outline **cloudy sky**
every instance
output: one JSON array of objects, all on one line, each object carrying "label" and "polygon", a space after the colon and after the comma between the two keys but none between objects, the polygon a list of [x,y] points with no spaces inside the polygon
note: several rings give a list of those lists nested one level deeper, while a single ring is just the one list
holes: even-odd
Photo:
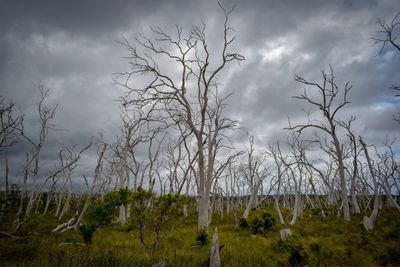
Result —
[{"label": "cloudy sky", "polygon": [[[399,138],[400,123],[393,122],[393,115],[399,111],[400,104],[389,87],[400,82],[400,54],[389,46],[378,55],[379,47],[374,45],[370,38],[377,35],[379,30],[378,19],[390,20],[400,9],[399,0],[283,1],[237,1],[221,1],[225,7],[237,6],[230,20],[237,37],[234,48],[245,57],[246,61],[228,68],[218,81],[235,93],[229,100],[228,115],[240,121],[256,138],[256,142],[261,146],[281,137],[288,118],[296,122],[303,122],[307,119],[303,110],[306,106],[291,97],[302,92],[302,86],[294,81],[294,75],[298,74],[311,81],[321,81],[321,69],[329,69],[329,64],[333,66],[339,86],[348,81],[354,86],[349,97],[351,102],[340,116],[345,119],[352,115],[356,116],[355,131],[370,143],[381,144],[386,137]],[[37,136],[36,104],[39,98],[37,85],[40,81],[52,90],[47,105],[59,104],[55,122],[64,130],[52,134],[49,140],[48,148],[54,147],[61,142],[82,146],[88,142],[90,136],[103,132],[108,139],[114,136],[120,123],[118,99],[125,91],[112,83],[116,73],[128,70],[126,58],[127,52],[119,43],[123,36],[134,43],[135,36],[149,31],[149,26],[161,26],[167,31],[172,31],[176,24],[188,29],[203,22],[207,24],[210,48],[216,47],[222,30],[221,20],[222,16],[216,1],[150,1],[95,0],[87,1],[27,1],[1,1],[0,20],[0,95],[15,102],[26,116],[25,121],[28,134]],[[18,165],[24,154],[24,148],[21,144],[14,149],[11,156],[13,177],[18,177]],[[57,157],[57,152],[49,148],[43,158],[49,161]],[[87,155],[87,168],[91,173],[95,156]]]}]

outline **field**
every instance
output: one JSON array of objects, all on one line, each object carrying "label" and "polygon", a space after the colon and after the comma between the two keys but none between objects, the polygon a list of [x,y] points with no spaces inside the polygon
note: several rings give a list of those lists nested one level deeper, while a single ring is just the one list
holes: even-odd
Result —
[{"label": "field", "polygon": [[[0,266],[150,266],[163,260],[170,266],[208,266],[212,237],[216,226],[218,230],[221,262],[221,266],[388,266],[400,266],[400,218],[397,211],[385,208],[380,211],[375,230],[368,233],[363,229],[361,222],[362,216],[352,218],[351,222],[347,223],[341,218],[332,215],[322,219],[316,211],[307,210],[294,226],[290,227],[293,235],[284,241],[280,241],[279,230],[285,227],[277,223],[268,230],[255,234],[249,229],[235,226],[233,213],[224,214],[223,219],[220,214],[215,214],[207,236],[208,241],[199,242],[200,234],[197,230],[197,215],[194,210],[186,216],[177,216],[170,219],[161,232],[159,245],[155,245],[156,238],[151,229],[145,229],[144,234],[145,245],[141,244],[137,227],[133,226],[122,226],[115,221],[108,225],[99,228],[95,231],[90,245],[86,246],[79,231],[68,230],[62,233],[51,232],[60,222],[51,215],[35,215],[23,223],[18,234],[11,238],[3,236],[0,240]],[[2,233],[10,232],[14,213],[8,212],[0,225]],[[271,214],[273,218],[277,218],[274,209],[267,206],[262,209]],[[260,214],[261,210],[251,210],[250,219]],[[287,219],[291,213],[287,210],[282,211]]]}]

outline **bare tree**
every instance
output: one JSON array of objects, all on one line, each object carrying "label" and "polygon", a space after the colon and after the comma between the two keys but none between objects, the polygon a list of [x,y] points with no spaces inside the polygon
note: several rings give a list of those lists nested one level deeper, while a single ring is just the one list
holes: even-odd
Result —
[{"label": "bare tree", "polygon": [[266,150],[266,154],[271,157],[272,157],[275,164],[275,168],[276,172],[275,176],[276,180],[275,185],[276,185],[274,197],[274,204],[276,210],[277,210],[279,222],[283,225],[285,225],[285,222],[281,211],[279,202],[280,196],[280,192],[281,186],[283,182],[283,177],[287,171],[287,167],[285,167],[284,163],[286,159],[282,154],[279,143],[277,140],[276,144],[270,144]]},{"label": "bare tree", "polygon": [[[400,52],[400,44],[398,40],[398,36],[400,27],[400,12],[398,12],[389,23],[382,19],[378,21],[381,29],[377,32],[379,36],[370,38],[374,41],[374,45],[380,45],[380,49],[378,52],[379,55],[388,45]],[[400,97],[400,85],[392,85],[391,87],[395,92],[395,97]],[[400,118],[393,118],[400,123]]]},{"label": "bare tree", "polygon": [[400,43],[398,43],[397,38],[397,34],[398,28],[400,25],[400,12],[398,12],[388,24],[385,20],[379,20],[378,22],[380,26],[380,30],[378,31],[379,37],[373,37],[372,39],[376,45],[380,45],[381,47],[379,51],[380,54],[386,46],[390,45],[396,49],[400,52]]},{"label": "bare tree", "polygon": [[[62,202],[63,194],[61,193],[59,197],[59,203],[56,212],[55,217],[59,216],[59,219],[61,219],[65,213],[67,208],[68,208],[70,199],[72,194],[72,184],[71,175],[75,168],[77,167],[82,154],[90,148],[91,148],[93,141],[92,137],[90,141],[87,145],[77,152],[75,152],[73,148],[71,149],[67,147],[63,146],[59,153],[59,162],[55,165],[53,170],[48,174],[41,186],[39,191],[45,188],[46,184],[50,181],[52,182],[48,194],[45,207],[43,214],[46,214],[52,198],[56,193],[56,185],[59,180],[64,180],[64,185],[60,188],[64,188],[67,183],[69,183],[69,187],[68,196],[63,209],[61,211],[60,209]],[[37,194],[36,200],[40,198]]]},{"label": "bare tree", "polygon": [[[120,128],[121,135],[117,138],[117,142],[112,146],[110,146],[113,152],[110,171],[115,173],[117,177],[115,184],[115,189],[126,188],[130,186],[130,180],[132,173],[134,180],[134,189],[136,192],[140,165],[136,158],[137,148],[143,142],[147,141],[142,129],[144,124],[141,111],[136,109],[128,111],[125,106],[121,114],[122,125]],[[121,205],[119,208],[119,221],[123,224],[126,222],[127,212],[125,205]]]},{"label": "bare tree", "polygon": [[167,175],[170,185],[170,192],[181,193],[186,182],[186,186],[188,183],[197,158],[198,153],[193,156],[192,157],[191,152],[187,145],[186,136],[180,135],[176,143],[171,140],[168,144],[165,153],[165,157],[167,161],[166,169]]},{"label": "bare tree", "polygon": [[[90,205],[90,201],[93,195],[95,187],[98,182],[100,178],[100,173],[101,167],[103,163],[104,154],[105,154],[107,148],[107,144],[103,144],[101,148],[100,150],[99,148],[99,154],[96,167],[94,173],[92,184],[90,187],[85,203],[81,211],[79,216],[75,222],[75,223],[71,224],[69,228],[78,229],[83,219],[84,214],[89,206]],[[75,219],[71,221],[74,222]]]},{"label": "bare tree", "polygon": [[380,153],[376,152],[378,159],[378,163],[379,177],[377,177],[379,185],[384,191],[388,200],[388,204],[393,207],[395,207],[400,213],[400,206],[397,202],[393,195],[399,195],[400,191],[400,164],[398,160],[395,155],[396,155],[392,147],[393,143],[386,140],[384,144],[386,149],[385,153]]},{"label": "bare tree", "polygon": [[254,138],[252,135],[249,139],[249,146],[246,151],[247,159],[247,163],[242,165],[239,169],[244,177],[249,189],[250,193],[250,198],[247,205],[245,210],[242,216],[244,219],[248,219],[250,209],[254,207],[256,203],[256,198],[258,194],[260,187],[264,180],[269,174],[267,169],[265,165],[265,158],[264,160],[257,156],[256,154],[254,142]]},{"label": "bare tree", "polygon": [[353,211],[358,214],[359,212],[360,214],[360,208],[357,200],[356,189],[356,185],[358,173],[358,157],[359,153],[357,144],[355,136],[351,128],[351,124],[355,119],[355,117],[351,117],[349,121],[347,123],[343,122],[340,125],[346,129],[348,134],[347,135],[349,139],[350,143],[349,147],[351,151],[350,152],[352,155],[352,171],[350,175],[349,175],[351,178],[350,183],[351,181],[350,190],[351,198]]},{"label": "bare tree", "polygon": [[41,153],[44,146],[50,130],[55,130],[55,125],[53,121],[58,105],[51,107],[46,106],[45,102],[49,94],[49,89],[45,88],[43,84],[38,85],[41,96],[40,100],[37,106],[40,123],[39,136],[37,141],[30,137],[24,132],[24,128],[21,128],[20,133],[26,141],[32,145],[32,149],[30,153],[29,159],[25,168],[25,174],[24,183],[27,179],[30,172],[31,182],[28,203],[25,212],[25,217],[28,217],[30,215],[36,195],[37,191],[37,179],[39,174],[41,157]]},{"label": "bare tree", "polygon": [[5,181],[5,186],[6,198],[9,190],[9,163],[8,158],[9,148],[15,144],[17,140],[19,130],[21,129],[23,121],[23,116],[19,114],[15,114],[15,103],[11,102],[6,102],[5,98],[0,97],[0,149],[4,150],[5,168],[5,175],[4,173]]},{"label": "bare tree", "polygon": [[303,160],[305,153],[306,141],[300,139],[300,136],[294,132],[292,132],[289,137],[287,142],[290,148],[290,154],[288,157],[284,157],[280,153],[280,159],[287,170],[286,174],[290,177],[293,182],[294,186],[294,198],[293,215],[290,224],[293,225],[296,223],[298,217],[300,217],[302,213],[302,194],[301,190],[302,184],[305,180],[304,178],[305,174],[305,165],[303,164],[304,160]]},{"label": "bare tree", "polygon": [[376,176],[375,169],[373,168],[373,164],[369,155],[367,147],[360,135],[359,137],[359,141],[362,146],[367,162],[368,166],[374,186],[373,191],[374,189],[374,204],[372,212],[370,216],[369,217],[365,216],[364,215],[363,222],[364,228],[368,231],[373,230],[378,214],[379,204],[379,185],[378,180]]},{"label": "bare tree", "polygon": [[[125,98],[125,105],[133,105],[142,109],[146,114],[147,121],[158,120],[167,123],[173,118],[179,118],[179,122],[190,129],[195,138],[198,156],[197,162],[198,174],[198,228],[207,228],[209,223],[209,201],[211,186],[214,179],[213,174],[216,155],[216,145],[224,130],[231,129],[235,126],[235,122],[223,116],[223,110],[226,97],[220,97],[216,79],[229,63],[243,61],[244,57],[237,53],[228,51],[236,38],[231,36],[232,29],[229,25],[229,17],[233,9],[227,11],[220,5],[224,15],[222,38],[222,50],[218,51],[219,56],[214,56],[207,40],[205,23],[202,27],[194,27],[185,37],[181,27],[176,26],[176,35],[166,33],[159,27],[151,28],[154,39],[147,38],[143,35],[137,38],[138,48],[131,46],[127,40],[123,43],[130,52],[129,61],[131,70],[122,74],[126,79],[120,84],[129,90]],[[140,76],[147,84],[142,87],[133,87],[130,82],[135,76]],[[162,64],[164,59],[167,63],[167,67]]]},{"label": "bare tree", "polygon": [[[343,150],[343,146],[340,141],[337,132],[337,127],[340,124],[336,117],[337,113],[346,105],[348,104],[348,94],[352,87],[348,82],[345,84],[344,88],[340,88],[336,83],[332,68],[331,67],[329,75],[322,71],[322,76],[323,80],[321,84],[313,82],[310,82],[299,76],[296,76],[295,80],[306,86],[302,95],[293,97],[302,100],[319,109],[323,116],[323,121],[318,122],[308,121],[307,123],[289,127],[288,129],[293,129],[301,133],[308,128],[312,128],[321,131],[329,137],[331,142],[328,146],[329,150],[333,151],[338,164],[338,168],[340,183],[344,220],[350,221],[350,216],[348,196],[348,192],[346,183]],[[314,98],[307,93],[307,88],[316,89],[319,97]]]}]

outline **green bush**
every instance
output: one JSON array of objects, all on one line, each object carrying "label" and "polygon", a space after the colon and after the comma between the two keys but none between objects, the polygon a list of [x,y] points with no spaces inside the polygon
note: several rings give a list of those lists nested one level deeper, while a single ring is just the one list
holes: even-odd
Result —
[{"label": "green bush", "polygon": [[263,231],[263,226],[264,222],[262,218],[263,217],[257,216],[250,221],[250,228],[254,234],[262,233]]},{"label": "green bush", "polygon": [[111,223],[116,211],[116,207],[113,206],[106,202],[99,201],[94,204],[94,205],[90,206],[90,207],[85,214],[85,220],[88,224],[96,226],[96,227],[106,225],[110,223]]},{"label": "green bush", "polygon": [[[303,266],[307,264],[308,256],[301,242],[296,237],[292,236],[283,241],[279,241],[280,245],[281,248],[285,250],[289,253],[288,261],[291,267],[292,266]],[[320,250],[318,249],[321,249],[317,246],[312,249]]]},{"label": "green bush", "polygon": [[249,228],[249,224],[247,220],[246,219],[242,217],[240,220],[239,224],[240,228],[247,229]]},{"label": "green bush", "polygon": [[91,243],[93,235],[97,227],[93,225],[85,224],[83,224],[79,226],[79,228],[80,232],[86,245],[89,246]]},{"label": "green bush", "polygon": [[156,240],[155,247],[160,245],[160,234],[161,230],[165,228],[165,227],[174,217],[181,216],[181,210],[179,206],[182,202],[182,198],[178,195],[171,194],[167,194],[158,197],[154,199],[152,211],[152,218],[153,230],[156,235]]},{"label": "green bush", "polygon": [[269,213],[264,211],[260,214],[257,214],[256,216],[251,219],[249,224],[250,228],[254,234],[261,233],[262,233],[271,229],[275,226],[275,218]]},{"label": "green bush", "polygon": [[88,224],[96,226],[96,227],[105,225],[110,224],[112,220],[116,215],[117,211],[117,207],[122,205],[126,205],[131,202],[134,197],[134,193],[133,193],[128,189],[120,189],[120,190],[107,193],[104,197],[103,201],[99,200],[92,205],[88,210],[85,215],[85,219]]},{"label": "green bush", "polygon": [[272,229],[275,225],[275,219],[271,214],[267,212],[263,212],[262,216],[264,224],[263,223],[264,230],[268,230]]},{"label": "green bush", "polygon": [[208,238],[208,234],[206,230],[202,229],[201,229],[199,230],[198,230],[196,238],[197,243],[198,243],[202,246],[203,246],[207,245],[209,241]]}]

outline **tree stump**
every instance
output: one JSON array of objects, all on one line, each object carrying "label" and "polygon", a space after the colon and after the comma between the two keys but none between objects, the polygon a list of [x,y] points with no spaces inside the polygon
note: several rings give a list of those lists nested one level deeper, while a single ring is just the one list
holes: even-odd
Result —
[{"label": "tree stump", "polygon": [[363,219],[363,225],[366,231],[368,232],[372,230],[373,230],[374,226],[374,222],[373,221],[370,217],[364,216]]},{"label": "tree stump", "polygon": [[288,228],[284,228],[286,229],[282,229],[278,232],[280,232],[280,237],[283,242],[285,240],[292,235],[292,233],[290,229]]},{"label": "tree stump", "polygon": [[217,228],[216,226],[215,231],[213,237],[213,241],[211,249],[210,262],[210,267],[220,267],[220,257],[219,252],[218,237],[218,233]]},{"label": "tree stump", "polygon": [[152,267],[167,267],[168,265],[168,261],[165,259],[161,261],[152,265]]}]

